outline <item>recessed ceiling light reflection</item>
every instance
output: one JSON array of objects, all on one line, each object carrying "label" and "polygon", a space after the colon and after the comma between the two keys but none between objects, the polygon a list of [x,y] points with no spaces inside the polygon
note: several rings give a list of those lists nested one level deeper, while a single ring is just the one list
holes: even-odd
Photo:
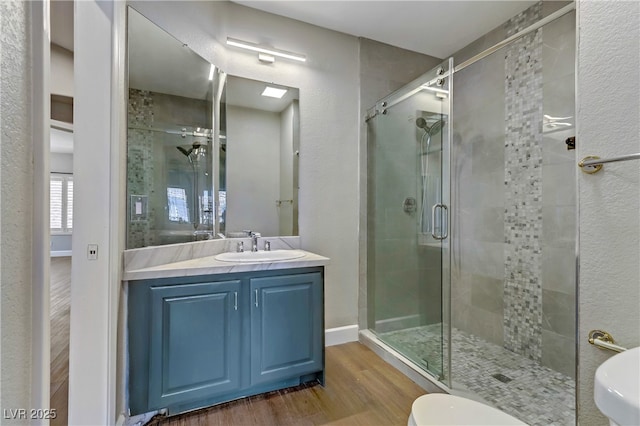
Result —
[{"label": "recessed ceiling light reflection", "polygon": [[284,89],[272,87],[267,85],[261,95],[263,96],[276,98],[281,99],[284,95],[288,90],[289,89]]}]

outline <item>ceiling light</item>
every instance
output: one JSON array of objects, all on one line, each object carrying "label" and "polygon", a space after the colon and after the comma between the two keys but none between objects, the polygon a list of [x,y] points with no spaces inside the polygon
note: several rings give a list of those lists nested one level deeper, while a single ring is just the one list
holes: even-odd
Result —
[{"label": "ceiling light", "polygon": [[267,86],[266,86],[263,92],[262,91],[262,96],[277,98],[279,99],[283,97],[284,95],[288,90],[289,89],[284,89]]},{"label": "ceiling light", "polygon": [[227,41],[228,45],[237,47],[273,56],[275,56],[302,62],[306,62],[306,57],[303,55],[278,49],[269,47],[264,47],[257,44],[236,39],[229,37],[228,36]]}]

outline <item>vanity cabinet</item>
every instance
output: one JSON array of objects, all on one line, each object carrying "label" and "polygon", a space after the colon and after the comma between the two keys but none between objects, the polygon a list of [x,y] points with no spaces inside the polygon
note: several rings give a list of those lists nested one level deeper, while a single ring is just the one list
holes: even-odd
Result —
[{"label": "vanity cabinet", "polygon": [[133,281],[128,283],[128,340],[129,360],[128,371],[129,407],[132,415],[164,409],[173,414],[315,380],[324,381],[323,267],[296,269]]},{"label": "vanity cabinet", "polygon": [[251,382],[255,385],[284,379],[293,375],[299,375],[322,369],[322,336],[323,332],[322,321],[322,286],[320,273],[276,277],[254,278],[249,281],[253,299],[251,318]]},{"label": "vanity cabinet", "polygon": [[149,405],[155,407],[163,407],[220,394],[240,388],[240,365],[239,361],[241,325],[238,298],[240,290],[240,280],[219,282],[188,284],[154,287],[150,288],[149,381]]}]

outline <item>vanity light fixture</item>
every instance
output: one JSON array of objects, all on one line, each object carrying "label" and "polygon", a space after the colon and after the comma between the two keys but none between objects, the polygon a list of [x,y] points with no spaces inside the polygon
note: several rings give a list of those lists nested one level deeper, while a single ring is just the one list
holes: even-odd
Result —
[{"label": "vanity light fixture", "polygon": [[268,86],[267,85],[261,95],[263,96],[276,98],[281,99],[288,90],[289,89],[284,89]]},{"label": "vanity light fixture", "polygon": [[269,63],[273,63],[275,62],[275,58],[274,56],[262,53],[258,53],[258,58],[260,62]]},{"label": "vanity light fixture", "polygon": [[213,81],[215,70],[215,65],[211,64],[210,68],[209,77],[209,81]]},{"label": "vanity light fixture", "polygon": [[[263,60],[266,62],[273,62],[276,56],[279,57],[298,61],[302,62],[306,62],[306,56],[299,54],[278,49],[274,48],[261,46],[257,44],[232,38],[227,36],[227,44],[231,46],[237,47],[253,51],[271,56],[273,60],[269,61]],[[268,59],[266,56],[263,58]]]}]

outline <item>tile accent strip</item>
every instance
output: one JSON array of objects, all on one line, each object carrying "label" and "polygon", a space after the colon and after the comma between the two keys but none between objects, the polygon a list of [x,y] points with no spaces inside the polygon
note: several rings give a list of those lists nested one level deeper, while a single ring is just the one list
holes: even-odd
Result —
[{"label": "tile accent strip", "polygon": [[[504,348],[540,363],[542,356],[542,293],[541,272],[542,256],[541,247],[542,225],[542,141],[543,104],[542,59],[542,30],[538,30],[509,45],[505,52],[505,239],[504,302]],[[542,18],[542,1],[505,23],[508,37]]]},{"label": "tile accent strip", "polygon": [[[127,138],[127,194],[143,195],[150,198],[154,186],[153,135],[151,130],[133,129],[129,127]],[[128,104],[128,126],[145,127],[153,127],[154,121],[154,105],[152,93],[148,91],[143,91],[136,89],[130,89]],[[130,215],[131,208],[129,195],[127,195],[127,248],[135,248],[156,245],[155,233],[151,232],[151,227],[155,220],[155,210],[149,206],[146,219],[142,220],[130,221]]]}]

